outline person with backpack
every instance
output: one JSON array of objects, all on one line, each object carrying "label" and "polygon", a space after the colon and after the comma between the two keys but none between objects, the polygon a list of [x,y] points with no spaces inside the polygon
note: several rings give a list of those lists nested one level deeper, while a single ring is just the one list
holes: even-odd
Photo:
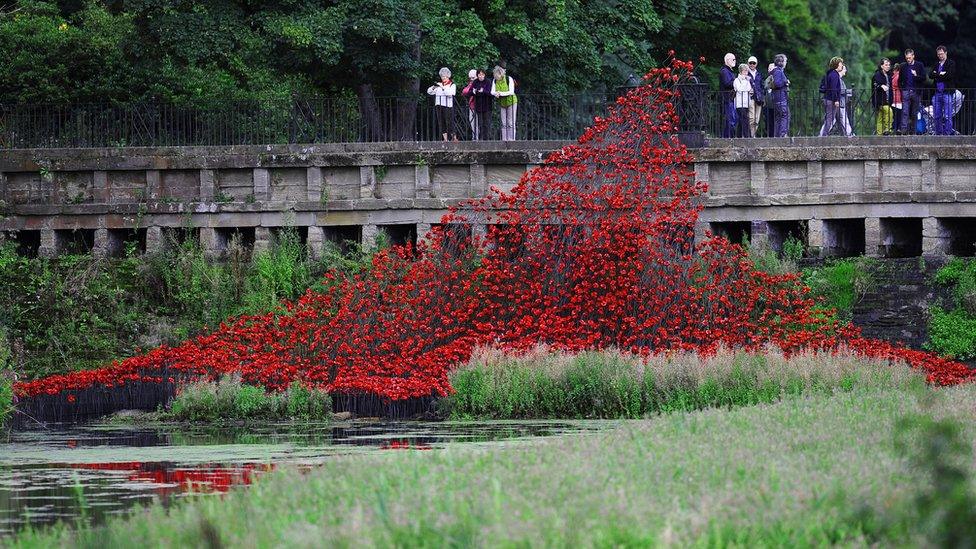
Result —
[{"label": "person with backpack", "polygon": [[771,100],[773,107],[775,120],[774,125],[774,137],[785,137],[789,134],[790,116],[790,112],[788,102],[788,95],[790,82],[785,72],[787,61],[787,56],[783,54],[777,54],[774,58],[774,67],[770,74],[771,78]]},{"label": "person with backpack", "polygon": [[726,53],[724,60],[724,64],[719,73],[719,88],[723,119],[722,138],[730,138],[734,136],[737,127],[738,117],[734,102],[735,96],[734,83],[737,75],[734,69],[736,59],[734,54]]},{"label": "person with backpack", "polygon": [[956,88],[955,90],[956,68],[955,61],[947,58],[947,48],[941,45],[936,48],[938,60],[935,68],[931,72],[931,78],[935,83],[935,93],[932,104],[935,123],[935,135],[954,135],[953,118],[955,111],[954,107]]},{"label": "person with backpack", "polygon": [[840,73],[844,66],[843,59],[835,56],[830,61],[828,70],[821,82],[821,91],[824,95],[824,105],[825,113],[824,122],[819,134],[821,137],[829,135],[833,128],[835,123],[838,122],[841,112],[841,84]]},{"label": "person with backpack", "polygon": [[892,131],[892,98],[891,63],[888,58],[883,58],[879,64],[877,69],[872,79],[872,106],[876,114],[876,135],[889,135]]},{"label": "person with backpack", "polygon": [[916,124],[921,102],[919,90],[925,82],[926,76],[924,64],[916,60],[913,49],[906,49],[905,54],[906,61],[901,66],[899,85],[900,85],[903,104],[901,124],[901,133],[912,135],[916,133]]},{"label": "person with backpack", "polygon": [[512,141],[516,139],[516,131],[517,97],[515,93],[516,84],[513,78],[506,76],[506,70],[500,66],[496,66],[493,70],[493,79],[491,87],[491,95],[497,99],[500,107],[501,127],[501,137],[503,141]]}]

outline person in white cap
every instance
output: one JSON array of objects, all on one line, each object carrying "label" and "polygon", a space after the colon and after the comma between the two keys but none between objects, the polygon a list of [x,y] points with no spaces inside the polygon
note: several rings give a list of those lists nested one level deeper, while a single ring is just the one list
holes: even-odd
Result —
[{"label": "person in white cap", "polygon": [[764,77],[758,65],[758,59],[754,56],[750,56],[748,59],[749,76],[751,81],[753,92],[750,102],[748,117],[751,137],[756,137],[758,127],[760,122],[764,101],[764,92],[763,87]]},{"label": "person in white cap", "polygon": [[473,93],[476,77],[477,79],[477,69],[471,69],[468,73],[468,83],[462,90],[462,95],[468,98],[468,118],[471,131],[471,138],[476,141],[479,140],[477,122],[475,114],[475,98]]}]

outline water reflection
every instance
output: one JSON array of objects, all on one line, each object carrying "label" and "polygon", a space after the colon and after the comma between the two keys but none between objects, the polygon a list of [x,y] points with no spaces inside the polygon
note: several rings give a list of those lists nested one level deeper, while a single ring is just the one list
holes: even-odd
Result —
[{"label": "water reflection", "polygon": [[590,431],[605,428],[614,422],[473,422],[469,423],[379,422],[354,421],[337,424],[274,425],[186,429],[173,426],[138,428],[98,425],[56,427],[52,429],[14,432],[0,446],[0,534],[8,534],[29,523],[36,526],[60,520],[102,522],[109,516],[158,499],[165,504],[182,497],[220,494],[234,486],[245,485],[283,463],[308,468],[334,455],[393,450],[432,450],[450,443],[483,443]]}]

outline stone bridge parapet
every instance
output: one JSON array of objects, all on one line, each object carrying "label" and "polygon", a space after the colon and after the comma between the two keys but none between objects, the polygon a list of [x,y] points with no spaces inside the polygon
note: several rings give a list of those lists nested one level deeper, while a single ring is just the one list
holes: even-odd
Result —
[{"label": "stone bridge parapet", "polygon": [[[465,143],[376,143],[372,144],[80,149],[0,150],[0,231],[28,253],[51,255],[68,250],[117,255],[128,242],[150,251],[165,245],[167,232],[197,237],[209,252],[219,253],[235,235],[256,248],[265,247],[283,226],[297,229],[312,253],[320,252],[325,241],[355,240],[367,243],[383,230],[397,243],[422,237],[455,203],[484,195],[489,187],[512,188],[525,171],[538,165],[564,142],[471,142]],[[804,243],[812,254],[904,256],[921,255],[973,255],[976,250],[976,138],[888,137],[714,141],[694,151],[696,176],[711,186],[696,233],[702,235],[708,230],[781,248],[790,236]]]}]

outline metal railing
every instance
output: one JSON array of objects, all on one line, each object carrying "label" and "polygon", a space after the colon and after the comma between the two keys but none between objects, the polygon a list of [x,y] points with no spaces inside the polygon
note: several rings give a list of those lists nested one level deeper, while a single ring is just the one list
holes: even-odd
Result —
[{"label": "metal railing", "polygon": [[[255,145],[293,143],[343,143],[399,141],[435,141],[441,139],[431,96],[413,98],[392,97],[363,100],[353,97],[294,98],[277,102],[232,101],[196,107],[155,104],[118,105],[95,103],[64,105],[0,105],[0,148],[17,148],[228,145]],[[596,116],[603,114],[615,97],[604,94],[588,94],[559,99],[546,95],[519,94],[516,121],[516,140],[569,140],[577,138]],[[472,129],[467,98],[455,98],[451,123],[459,140],[471,140]],[[496,104],[489,115],[490,124],[482,136],[483,140],[500,140],[500,115]]]},{"label": "metal railing", "polygon": [[[277,102],[230,101],[192,107],[159,103],[127,105],[96,103],[64,105],[25,104],[0,105],[0,148],[14,148],[233,145],[407,141],[435,141],[440,139],[432,98],[426,96],[410,98],[299,97]],[[560,99],[547,95],[519,94],[516,140],[575,140],[596,116],[604,115],[616,94],[582,94]],[[724,122],[723,105],[727,97],[703,84],[679,84],[682,96],[677,105],[683,131],[702,132],[709,137],[722,137]],[[789,99],[791,118],[789,136],[818,136],[824,117],[823,96],[816,90],[790,90]],[[848,99],[847,114],[856,135],[874,135],[877,114],[871,103],[871,89],[853,89]],[[968,135],[976,134],[976,89],[962,90],[964,98],[953,118],[956,132]],[[468,101],[460,96],[455,99],[451,123],[459,140],[471,140],[472,134]],[[495,104],[490,114],[490,127],[483,132],[482,140],[500,139],[499,109]],[[771,101],[767,98],[756,137],[771,136]],[[920,91],[922,110],[931,110],[933,90]],[[927,117],[929,134],[932,130],[931,117]]]}]

